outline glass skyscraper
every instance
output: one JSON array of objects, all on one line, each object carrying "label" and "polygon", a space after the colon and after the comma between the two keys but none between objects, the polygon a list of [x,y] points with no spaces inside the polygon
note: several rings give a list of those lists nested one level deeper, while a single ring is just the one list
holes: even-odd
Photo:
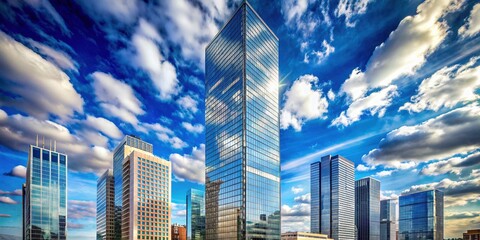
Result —
[{"label": "glass skyscraper", "polygon": [[355,181],[355,222],[357,233],[357,240],[380,240],[380,181],[370,177],[368,177]]},{"label": "glass skyscraper", "polygon": [[62,240],[67,238],[67,155],[41,147],[30,145],[27,167],[27,172],[25,188],[23,200],[23,219],[24,239],[31,240],[57,239]]},{"label": "glass skyscraper", "polygon": [[442,191],[436,190],[431,190],[399,196],[399,240],[442,240],[444,236],[444,195]]},{"label": "glass skyscraper", "polygon": [[119,144],[113,151],[113,173],[114,177],[115,207],[115,240],[120,240],[122,237],[121,233],[122,231],[122,214],[123,192],[123,161],[131,152],[135,150],[147,153],[153,153],[153,148],[152,144],[145,142],[138,138],[134,136],[127,135]]},{"label": "glass skyscraper", "polygon": [[206,239],[280,239],[280,178],[278,82],[279,78],[278,55],[278,39],[265,23],[249,4],[245,0],[239,8],[206,48],[205,84],[206,90]]},{"label": "glass skyscraper", "polygon": [[96,214],[97,232],[97,240],[114,240],[114,223],[115,218],[114,197],[114,184],[113,173],[112,169],[108,169],[97,181],[97,202],[96,206],[97,210]]},{"label": "glass skyscraper", "polygon": [[395,200],[391,199],[386,199],[388,200],[382,200],[380,203],[380,240],[396,240],[396,215],[397,204]]},{"label": "glass skyscraper", "polygon": [[312,163],[311,166],[311,217],[312,221],[311,226],[311,232],[327,234],[330,237],[336,240],[351,240],[355,239],[355,191],[354,168],[354,163],[339,155],[333,156],[328,155],[321,158],[321,162]]},{"label": "glass skyscraper", "polygon": [[196,189],[190,189],[187,194],[186,201],[186,214],[187,236],[187,240],[205,240],[205,214],[204,195],[204,191]]}]

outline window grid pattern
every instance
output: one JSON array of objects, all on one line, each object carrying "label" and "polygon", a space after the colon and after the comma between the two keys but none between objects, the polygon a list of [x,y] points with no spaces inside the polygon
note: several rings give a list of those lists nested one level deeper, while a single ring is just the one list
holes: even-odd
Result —
[{"label": "window grid pattern", "polygon": [[186,200],[187,206],[186,218],[187,228],[187,240],[205,240],[205,216],[204,195],[204,191],[196,189],[190,189],[187,194]]},{"label": "window grid pattern", "polygon": [[109,169],[98,179],[97,184],[97,213],[96,217],[97,227],[97,234],[96,236],[97,240],[113,240],[115,231],[114,226],[114,189],[113,170]]},{"label": "window grid pattern", "polygon": [[355,223],[357,230],[357,240],[380,240],[380,183],[378,180],[368,177],[355,181]]},{"label": "window grid pattern", "polygon": [[387,200],[382,200],[380,203],[380,239],[385,240],[392,240],[396,239],[396,212],[397,204],[395,200],[389,199]]}]

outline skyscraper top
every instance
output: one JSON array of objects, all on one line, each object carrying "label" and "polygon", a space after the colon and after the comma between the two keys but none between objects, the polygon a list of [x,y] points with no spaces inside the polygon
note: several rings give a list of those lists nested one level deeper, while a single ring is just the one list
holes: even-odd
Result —
[{"label": "skyscraper top", "polygon": [[243,4],[244,5],[248,6],[257,17],[263,24],[268,31],[272,34],[274,38],[278,41],[279,39],[276,35],[264,21],[260,16],[250,4],[248,1],[244,0],[240,6],[235,11],[231,16],[224,24],[217,34],[214,36],[210,42],[206,47],[207,50],[209,47],[215,40],[223,30],[234,17],[239,10],[242,9]]},{"label": "skyscraper top", "polygon": [[144,141],[140,138],[136,136],[132,135],[126,135],[122,140],[116,147],[113,152],[117,152],[117,149],[122,146],[125,145],[133,147],[150,153],[153,153],[153,145],[150,143]]}]

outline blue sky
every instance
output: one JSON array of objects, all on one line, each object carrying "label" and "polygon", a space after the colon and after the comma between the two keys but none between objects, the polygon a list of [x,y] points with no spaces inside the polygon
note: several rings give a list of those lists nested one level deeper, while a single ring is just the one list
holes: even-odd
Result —
[{"label": "blue sky", "polygon": [[[402,193],[442,187],[446,194],[446,237],[459,237],[466,228],[480,228],[480,105],[480,2],[464,0],[396,1],[362,0],[317,1],[308,0],[251,1],[251,4],[280,39],[282,206],[282,230],[309,230],[309,164],[328,154],[340,154],[356,163],[356,179],[372,175],[382,182],[382,198],[395,198]],[[173,222],[185,223],[185,195],[189,188],[203,188],[204,138],[204,48],[238,5],[239,1],[187,0],[151,2],[132,0],[111,2],[107,0],[87,1],[8,1],[0,3],[0,43],[0,174],[0,234],[21,235],[21,198],[18,191],[24,181],[28,144],[34,144],[36,134],[57,141],[57,150],[69,154],[69,238],[74,239],[93,239],[95,235],[96,178],[111,165],[111,152],[125,134],[134,134],[153,144],[155,154],[172,162],[174,178],[172,185]]]}]

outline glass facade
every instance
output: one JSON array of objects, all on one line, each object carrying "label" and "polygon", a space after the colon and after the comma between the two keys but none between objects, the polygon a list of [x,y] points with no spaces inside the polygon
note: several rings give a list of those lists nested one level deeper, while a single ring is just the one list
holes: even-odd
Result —
[{"label": "glass facade", "polygon": [[115,222],[115,234],[114,239],[119,240],[123,237],[121,235],[122,229],[122,219],[123,185],[123,162],[126,157],[134,150],[138,150],[150,153],[153,153],[153,148],[152,144],[145,142],[138,138],[134,136],[127,135],[120,143],[115,149],[113,153],[113,164],[114,186]]},{"label": "glass facade", "polygon": [[205,240],[205,214],[204,195],[204,191],[196,189],[190,189],[187,194],[186,201],[186,208],[187,237],[188,240]]},{"label": "glass facade", "polygon": [[369,177],[355,181],[355,222],[357,233],[357,240],[380,240],[380,181]]},{"label": "glass facade", "polygon": [[431,190],[422,192],[399,196],[399,240],[415,240],[419,239],[426,240],[439,240],[443,239],[444,233],[444,213],[443,215],[444,207],[444,193],[438,190]]},{"label": "glass facade", "polygon": [[114,208],[114,185],[113,172],[110,168],[97,180],[97,202],[96,206],[97,210],[96,214],[97,232],[96,236],[97,240],[114,240],[114,219],[115,215]]},{"label": "glass facade", "polygon": [[243,2],[241,6],[218,34],[207,47],[206,52],[206,219],[206,239],[280,239],[280,169],[279,136],[278,83],[278,39],[247,2]]},{"label": "glass facade", "polygon": [[24,238],[29,240],[46,239],[66,239],[67,235],[66,225],[67,221],[67,155],[36,146],[30,145],[29,158],[27,165],[27,179],[25,189],[25,194],[23,203],[24,213]]},{"label": "glass facade", "polygon": [[389,200],[382,200],[380,203],[380,240],[396,240],[396,213],[397,205],[396,201],[392,199],[387,199]]},{"label": "glass facade", "polygon": [[[311,164],[311,193],[312,203],[311,211],[313,219],[320,219],[311,223],[311,232],[320,228],[320,233],[325,234],[336,240],[351,240],[355,239],[355,196],[354,163],[338,155],[334,156],[327,155],[321,158],[321,162]],[[314,184],[318,184],[319,188],[317,191]]]},{"label": "glass facade", "polygon": [[311,183],[311,220],[310,222],[311,226],[311,230],[309,230],[313,233],[319,233],[321,232],[320,227],[320,221],[321,217],[320,212],[320,190],[321,184],[320,186],[321,181],[320,180],[321,162],[315,162],[311,164],[310,185]]}]

